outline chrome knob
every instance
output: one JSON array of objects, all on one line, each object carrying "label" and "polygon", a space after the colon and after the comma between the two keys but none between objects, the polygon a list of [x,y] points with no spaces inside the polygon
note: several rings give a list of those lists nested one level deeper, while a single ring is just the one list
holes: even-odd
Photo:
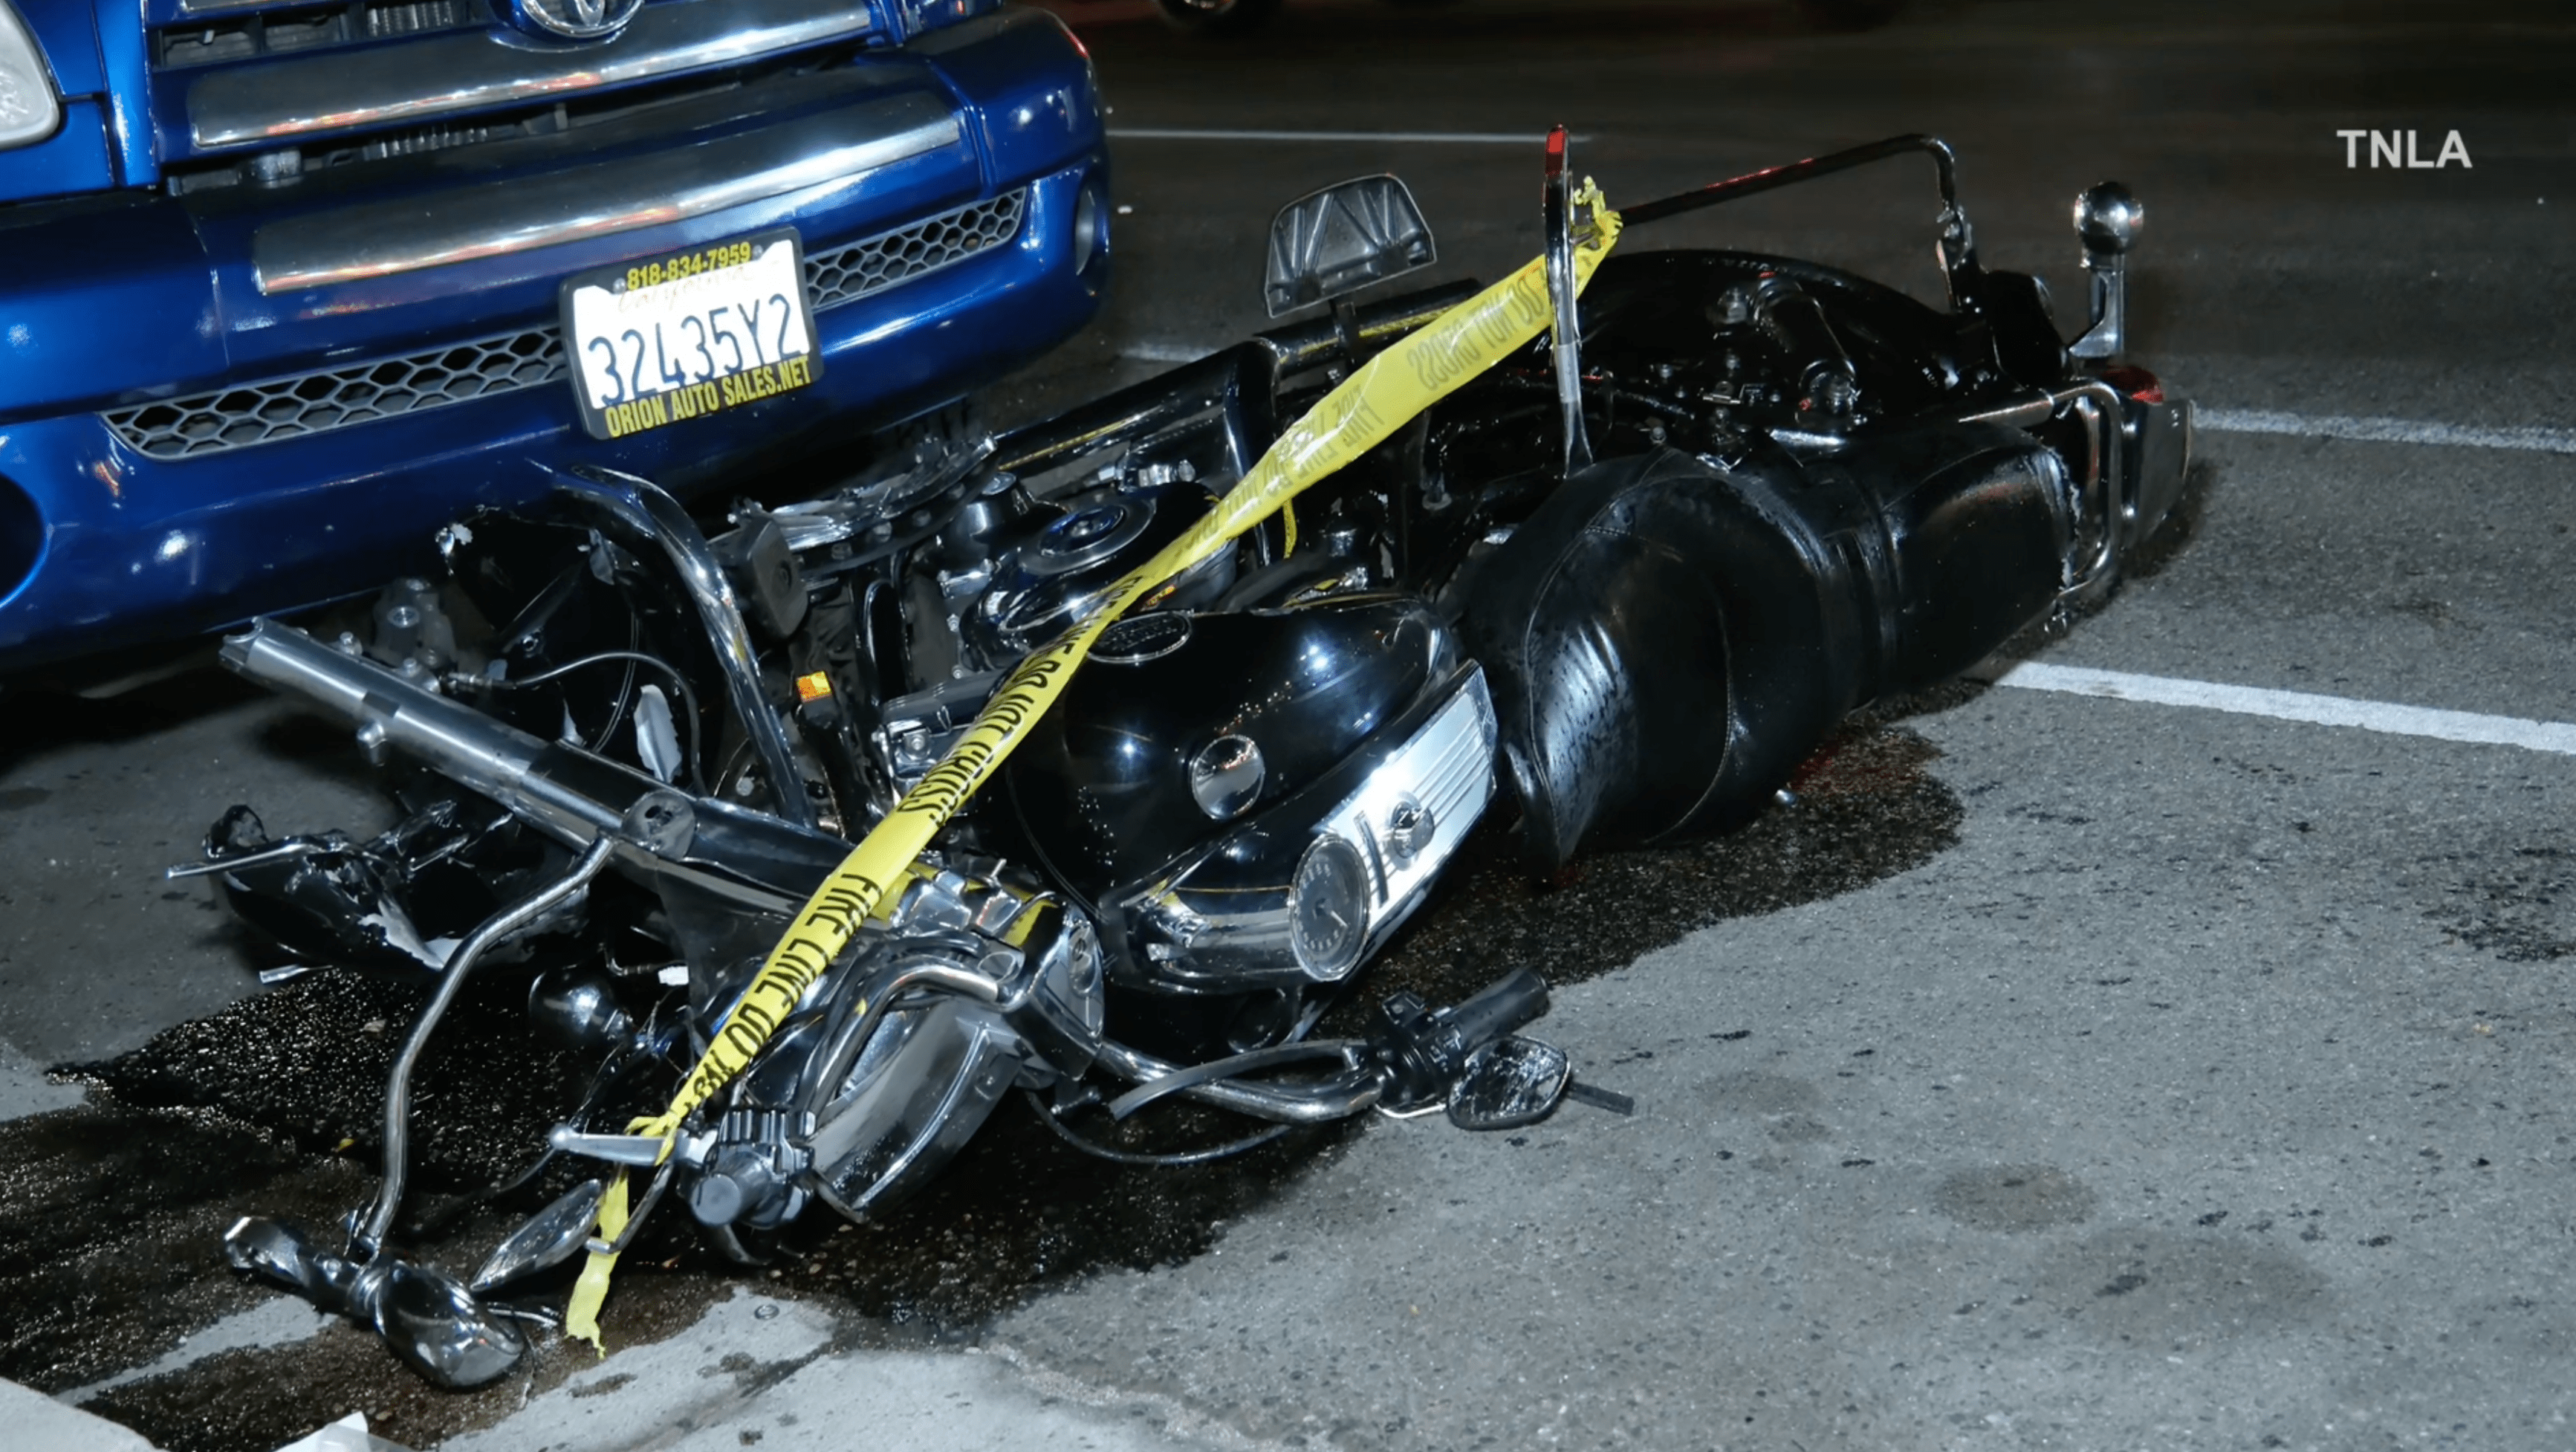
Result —
[{"label": "chrome knob", "polygon": [[2073,221],[2087,254],[2125,254],[2144,221],[2144,206],[2120,182],[2104,181],[2081,193],[2073,205]]}]

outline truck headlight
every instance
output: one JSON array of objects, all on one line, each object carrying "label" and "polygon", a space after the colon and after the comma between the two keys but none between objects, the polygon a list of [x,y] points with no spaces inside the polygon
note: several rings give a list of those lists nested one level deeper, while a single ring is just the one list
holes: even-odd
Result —
[{"label": "truck headlight", "polygon": [[52,137],[61,123],[61,108],[44,59],[29,30],[13,6],[0,0],[0,149],[17,148]]}]

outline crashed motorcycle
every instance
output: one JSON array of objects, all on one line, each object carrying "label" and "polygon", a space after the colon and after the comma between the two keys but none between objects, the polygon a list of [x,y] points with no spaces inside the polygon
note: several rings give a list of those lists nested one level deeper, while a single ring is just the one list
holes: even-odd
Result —
[{"label": "crashed motorcycle", "polygon": [[[1547,985],[1524,968],[1454,1007],[1391,996],[1348,1038],[1311,1035],[1480,827],[1541,873],[1584,851],[1718,832],[1758,812],[1848,711],[1962,672],[2018,631],[2101,598],[2182,493],[2191,408],[2121,359],[2125,256],[2143,210],[2114,183],[2077,199],[2090,317],[2070,344],[2037,278],[1981,266],[1944,143],[1902,136],[1613,212],[1571,178],[1561,131],[1547,149],[1545,256],[1503,284],[1354,297],[1434,260],[1433,237],[1399,180],[1365,177],[1293,202],[1273,225],[1264,290],[1273,316],[1305,314],[1237,346],[1003,437],[937,440],[815,498],[740,502],[710,523],[640,478],[564,475],[547,512],[469,515],[439,534],[445,578],[399,581],[336,640],[267,620],[225,643],[228,667],[349,722],[370,759],[398,767],[403,820],[379,837],[271,836],[246,807],[215,824],[201,863],[243,919],[300,963],[378,968],[434,983],[385,1092],[382,1190],[327,1238],[250,1216],[226,1240],[232,1263],[369,1324],[430,1379],[465,1387],[500,1376],[526,1347],[506,1286],[588,1251],[571,1318],[582,1330],[635,1226],[668,1199],[736,1261],[801,1214],[877,1215],[935,1175],[1011,1093],[1077,1147],[1137,1163],[1197,1162],[1305,1124],[1438,1110],[1468,1129],[1528,1124],[1572,1097],[1622,1107],[1522,1029],[1546,1010]],[[597,1167],[461,1279],[396,1253],[412,1068],[470,974],[524,983],[529,1015],[599,1065],[592,1093],[533,1151]],[[1609,254],[1623,229],[1902,156],[1933,163],[1945,309],[1822,265],[1730,251]],[[1099,1130],[1176,1098],[1242,1117],[1251,1134],[1168,1156],[1116,1148]]]}]

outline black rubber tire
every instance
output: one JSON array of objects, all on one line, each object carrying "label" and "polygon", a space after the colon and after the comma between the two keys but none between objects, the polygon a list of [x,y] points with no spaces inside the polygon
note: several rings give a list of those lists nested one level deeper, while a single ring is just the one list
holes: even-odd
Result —
[{"label": "black rubber tire", "polygon": [[1155,0],[1156,7],[1167,25],[1186,34],[1214,38],[1234,37],[1251,33],[1266,23],[1278,8],[1281,0]]}]

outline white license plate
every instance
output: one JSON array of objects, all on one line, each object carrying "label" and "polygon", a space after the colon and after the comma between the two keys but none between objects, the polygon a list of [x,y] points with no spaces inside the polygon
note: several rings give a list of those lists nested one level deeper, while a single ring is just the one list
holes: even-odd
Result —
[{"label": "white license plate", "polygon": [[782,229],[637,262],[594,269],[566,279],[561,292],[562,329],[572,364],[572,382],[584,425],[595,438],[615,439],[807,388],[822,375],[796,233]]}]

